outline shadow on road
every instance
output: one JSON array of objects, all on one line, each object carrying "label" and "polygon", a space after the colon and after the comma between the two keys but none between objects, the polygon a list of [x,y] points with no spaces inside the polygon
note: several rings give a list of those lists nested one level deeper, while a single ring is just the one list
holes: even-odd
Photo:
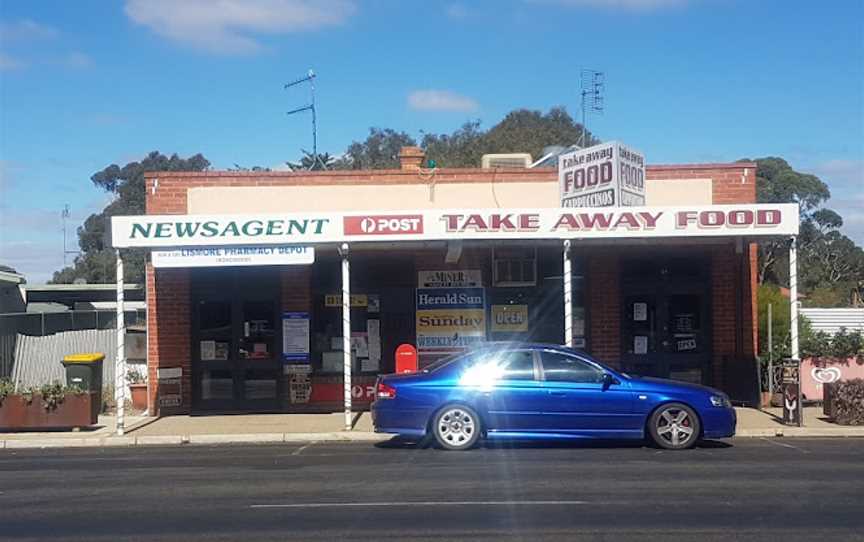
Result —
[{"label": "shadow on road", "polygon": [[[575,440],[485,440],[473,449],[483,448],[490,449],[637,449],[642,448],[661,449],[655,446],[640,440],[603,440],[595,439]],[[432,439],[408,440],[397,436],[387,441],[376,443],[375,447],[383,449],[415,449],[436,448]],[[705,449],[723,449],[734,447],[731,443],[715,440],[702,440],[694,448]]]}]

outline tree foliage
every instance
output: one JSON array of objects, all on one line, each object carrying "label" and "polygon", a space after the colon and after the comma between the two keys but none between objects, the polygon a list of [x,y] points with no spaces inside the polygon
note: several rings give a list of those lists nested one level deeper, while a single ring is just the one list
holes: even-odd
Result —
[{"label": "tree foliage", "polygon": [[[523,109],[511,111],[497,124],[488,130],[483,130],[479,120],[468,121],[450,134],[424,133],[419,146],[424,149],[427,159],[434,160],[439,167],[479,167],[483,154],[529,152],[535,159],[542,156],[544,148],[554,145],[567,146],[577,144],[582,136],[582,126],[574,121],[564,107],[557,107],[545,112]],[[355,141],[348,148],[343,158],[337,161],[334,167],[338,169],[399,169],[398,153],[403,146],[414,146],[418,144],[409,134],[388,129],[371,128],[369,136],[363,141]],[[600,142],[586,131],[586,146]]]},{"label": "tree foliage", "polygon": [[[211,164],[200,153],[188,158],[182,158],[175,154],[168,157],[154,150],[141,161],[131,162],[122,167],[113,164],[90,176],[94,185],[115,195],[114,200],[99,213],[90,215],[77,232],[81,253],[72,265],[54,273],[52,283],[72,283],[78,281],[93,283],[113,282],[115,278],[115,259],[113,251],[106,243],[106,230],[110,222],[110,216],[145,214],[145,188],[144,173],[151,171],[204,171]],[[135,282],[144,281],[145,252],[141,250],[130,250],[124,256],[124,279]]]},{"label": "tree foliage", "polygon": [[317,155],[302,148],[303,156],[298,163],[286,162],[286,163],[292,171],[316,171],[333,169],[335,158],[328,153],[318,153]]},{"label": "tree foliage", "polygon": [[372,127],[366,139],[362,142],[356,141],[349,146],[343,157],[334,163],[334,169],[396,169],[400,168],[398,155],[403,146],[416,146],[416,140],[405,132],[398,132],[394,130],[377,128]]},{"label": "tree foliage", "polygon": [[[798,270],[799,288],[804,294],[818,293],[818,299],[830,300],[832,306],[845,306],[849,304],[850,293],[857,291],[859,295],[864,287],[864,252],[850,239],[839,231],[843,224],[842,216],[824,206],[831,196],[828,185],[815,175],[797,172],[782,158],[769,157],[755,160],[757,167],[757,202],[762,203],[798,203],[800,210],[800,230],[798,238]],[[759,251],[759,283],[788,284],[788,240],[776,240],[761,243]]]}]

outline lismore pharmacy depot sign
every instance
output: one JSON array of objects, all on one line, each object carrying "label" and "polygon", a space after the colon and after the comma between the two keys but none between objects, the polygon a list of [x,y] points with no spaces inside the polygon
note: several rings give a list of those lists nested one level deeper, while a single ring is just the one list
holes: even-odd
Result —
[{"label": "lismore pharmacy depot sign", "polygon": [[[589,239],[735,236],[797,236],[799,225],[798,205],[794,204],[742,204],[676,207],[629,207],[605,209],[472,209],[397,211],[372,215],[353,212],[313,214],[253,215],[152,215],[112,217],[112,242],[114,247],[155,247],[314,244],[326,243],[410,240],[521,239]],[[377,231],[365,231],[354,226],[367,218],[375,218]],[[387,216],[411,217],[411,221],[397,221],[387,227]]]}]

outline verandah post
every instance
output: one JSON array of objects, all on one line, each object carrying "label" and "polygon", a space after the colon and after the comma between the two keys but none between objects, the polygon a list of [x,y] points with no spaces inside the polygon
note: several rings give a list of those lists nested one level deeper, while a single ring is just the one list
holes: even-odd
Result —
[{"label": "verandah post", "polygon": [[342,259],[342,319],[343,323],[342,342],[343,354],[344,402],[345,430],[351,430],[352,426],[352,397],[351,392],[352,386],[351,325],[350,302],[350,276],[349,245],[346,243],[342,243],[340,252]]}]

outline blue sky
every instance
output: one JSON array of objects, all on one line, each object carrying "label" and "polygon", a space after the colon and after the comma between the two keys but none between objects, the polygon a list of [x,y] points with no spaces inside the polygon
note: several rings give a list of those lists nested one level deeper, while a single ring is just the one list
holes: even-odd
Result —
[{"label": "blue sky", "polygon": [[825,2],[774,0],[510,0],[463,2],[376,0],[242,0],[0,1],[0,262],[17,267],[32,282],[44,281],[63,264],[60,210],[71,205],[70,229],[104,205],[109,197],[93,186],[89,176],[113,162],[122,166],[152,150],[187,155],[201,152],[218,168],[281,165],[312,145],[308,117],[286,117],[285,111],[306,103],[305,90],[285,91],[282,85],[313,68],[318,74],[319,150],[339,155],[352,140],[364,138],[370,126],[390,127],[419,136],[421,131],[448,132],[474,118],[489,128],[515,107],[543,109],[562,104],[578,116],[579,72],[583,66],[606,72],[606,112],[588,123],[601,139],[620,139],[644,151],[649,163],[725,161],[771,155],[784,156],[795,168],[821,175],[835,195],[828,204],[845,216],[847,234],[864,244],[864,1],[852,0]]}]

